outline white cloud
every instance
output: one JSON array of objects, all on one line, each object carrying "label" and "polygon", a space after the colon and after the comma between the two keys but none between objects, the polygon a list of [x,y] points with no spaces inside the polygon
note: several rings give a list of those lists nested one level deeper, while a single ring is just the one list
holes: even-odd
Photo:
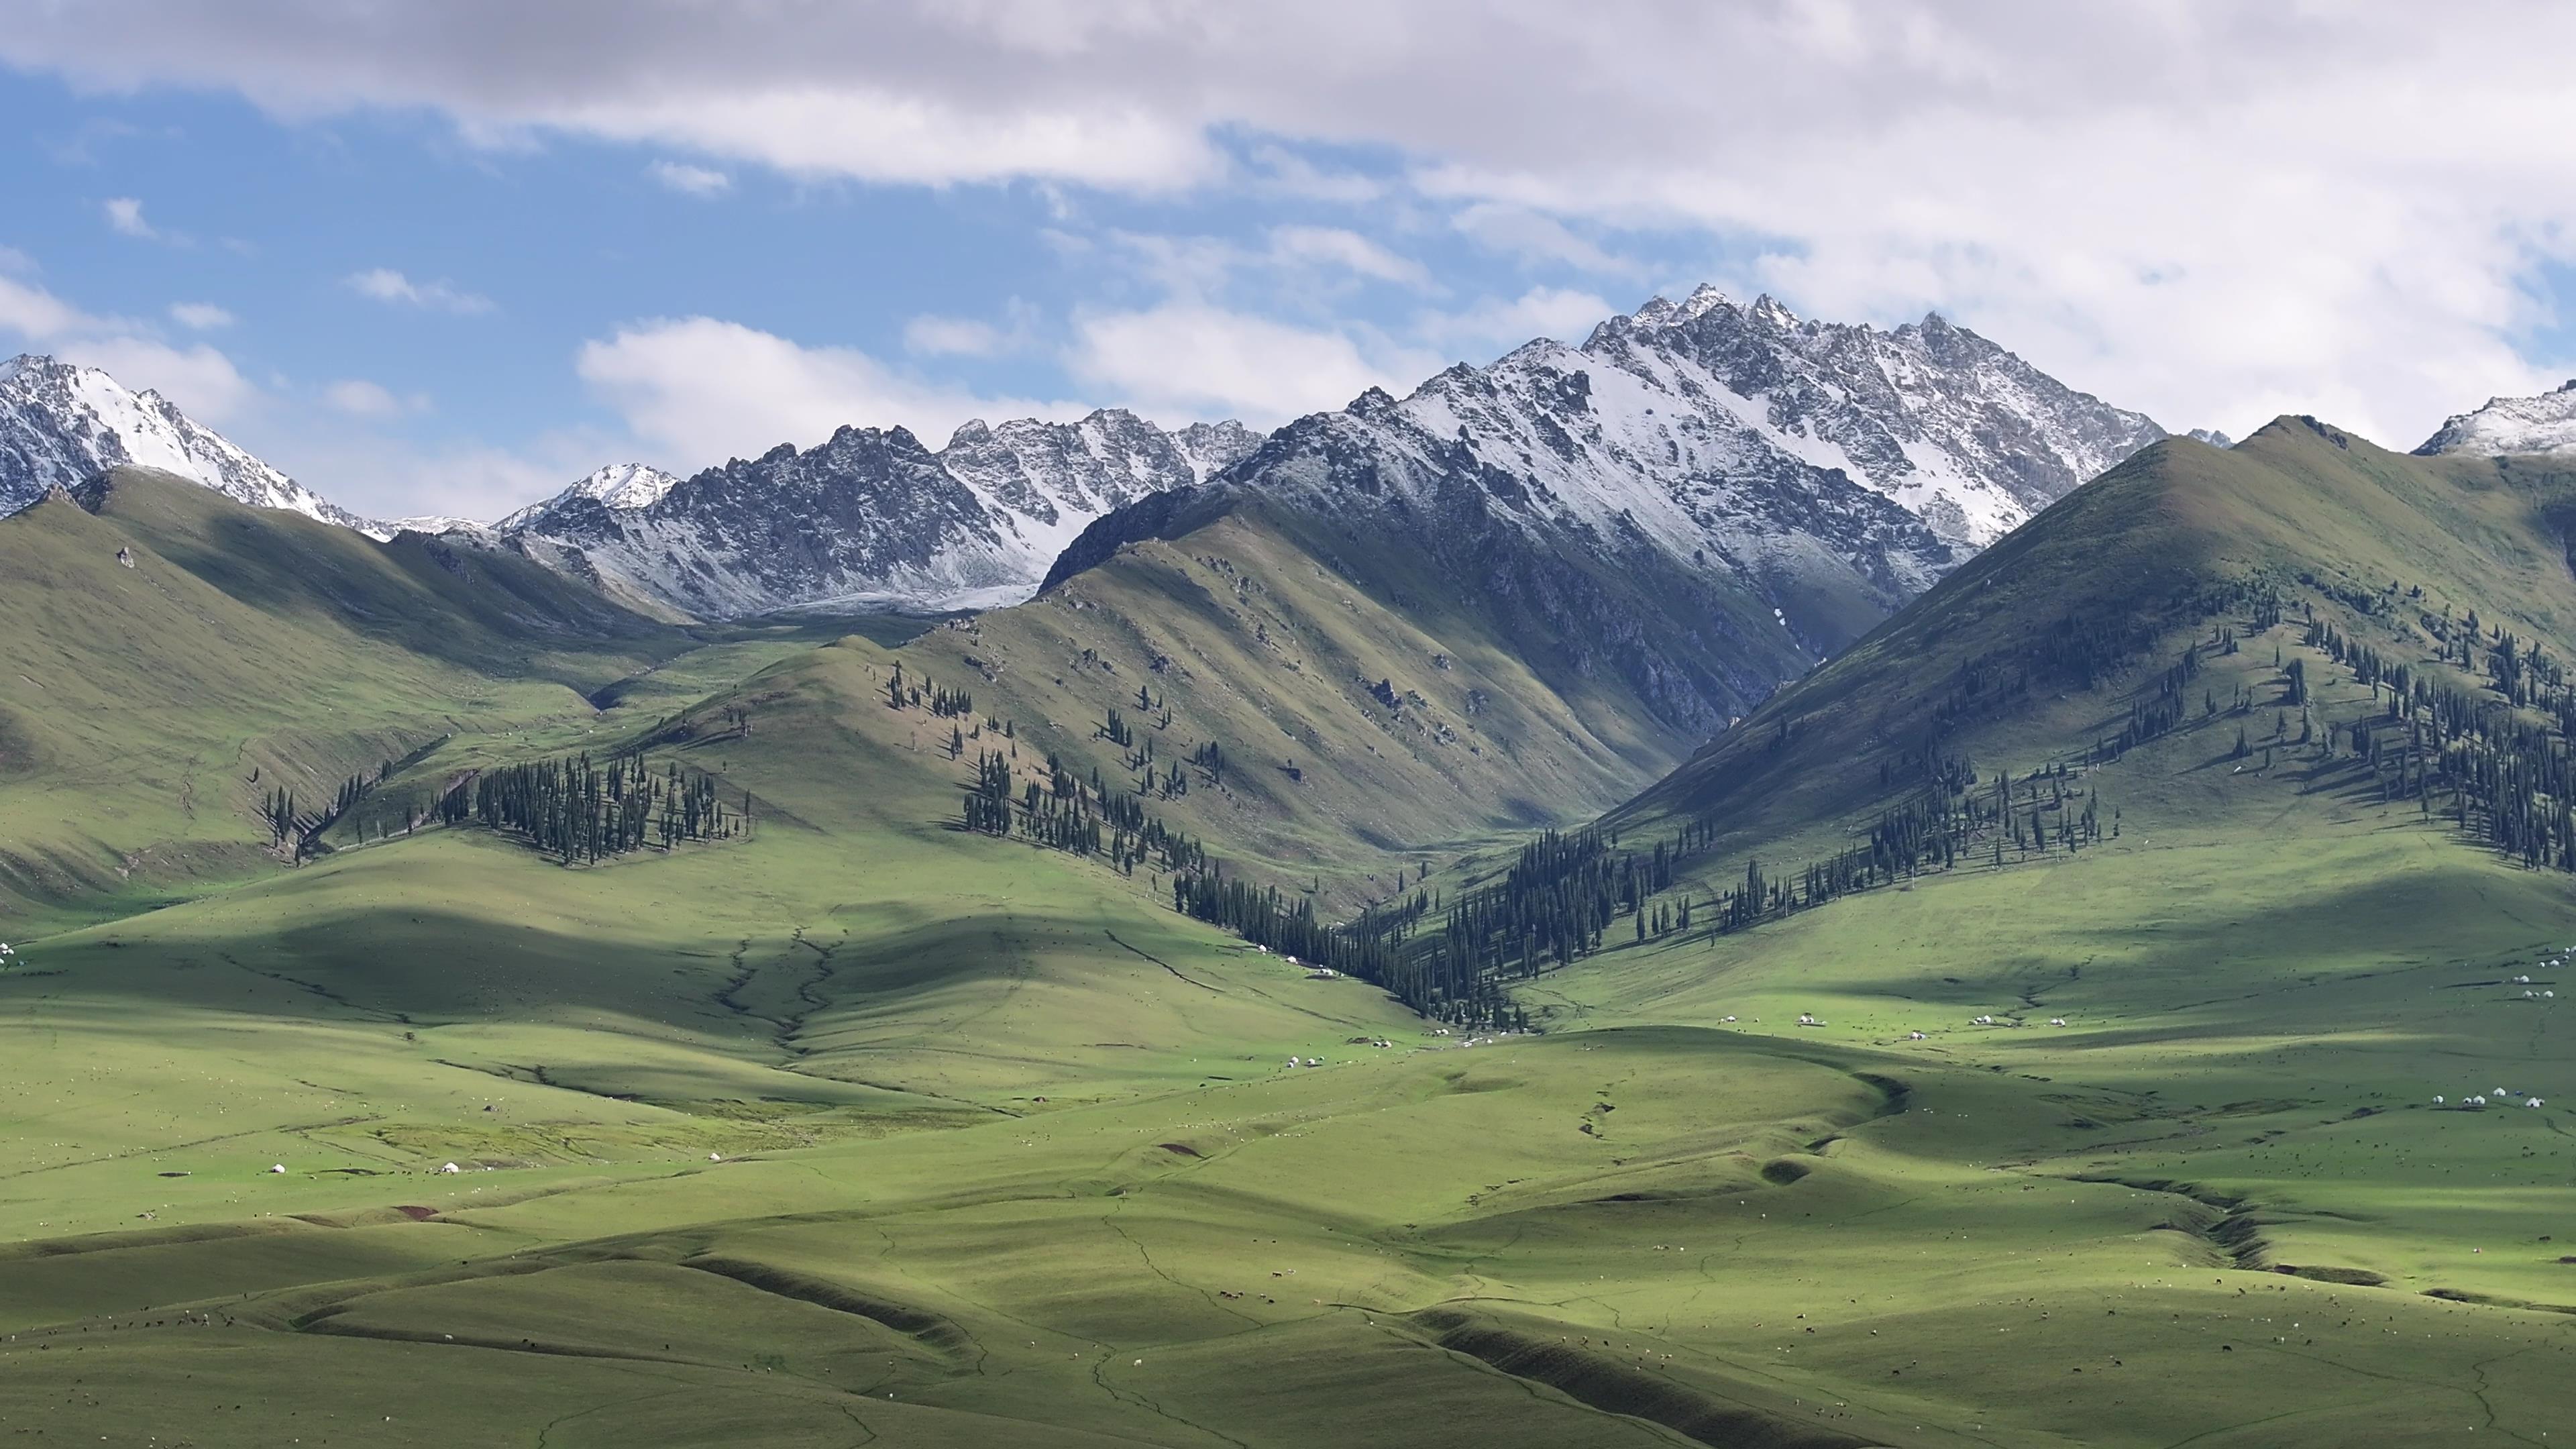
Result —
[{"label": "white cloud", "polygon": [[1447,350],[1480,359],[1479,354],[1505,350],[1542,336],[1580,344],[1594,326],[1617,310],[1604,298],[1586,291],[1535,286],[1516,298],[1486,298],[1452,313],[1425,313],[1415,322],[1415,330],[1423,339]]},{"label": "white cloud", "polygon": [[1001,329],[980,320],[929,315],[912,318],[906,325],[904,337],[906,350],[919,355],[990,357],[1006,351],[1010,339]]},{"label": "white cloud", "polygon": [[112,229],[123,235],[147,239],[156,239],[159,234],[142,217],[142,203],[138,198],[111,198],[103,203],[103,208]]},{"label": "white cloud", "polygon": [[376,268],[351,275],[344,280],[348,286],[362,295],[381,301],[462,315],[487,313],[494,310],[494,304],[486,297],[457,288],[444,280],[417,284],[399,271],[388,268]]},{"label": "white cloud", "polygon": [[323,400],[335,410],[353,417],[382,420],[429,410],[430,402],[426,395],[417,393],[406,396],[398,396],[378,383],[363,379],[342,379],[326,385],[322,391]]},{"label": "white cloud", "polygon": [[855,348],[813,347],[739,324],[703,317],[642,321],[584,345],[577,358],[578,375],[621,416],[636,436],[657,445],[683,470],[762,453],[782,442],[809,447],[844,425],[908,428],[934,449],[968,418],[1077,417],[1090,410],[1079,404],[981,396],[955,384],[908,375]]},{"label": "white cloud", "polygon": [[657,181],[670,190],[691,196],[704,198],[721,194],[731,187],[731,177],[723,171],[669,160],[656,160],[648,169],[648,173]]},{"label": "white cloud", "polygon": [[230,326],[237,320],[233,314],[223,307],[207,303],[181,302],[172,304],[168,310],[172,319],[181,325],[199,331],[214,330]]},{"label": "white cloud", "polygon": [[1322,407],[1339,406],[1375,384],[1402,393],[1444,364],[1438,354],[1401,346],[1367,334],[1307,328],[1190,301],[1174,301],[1151,309],[1078,315],[1067,364],[1074,375],[1160,422],[1231,416],[1265,427]]},{"label": "white cloud", "polygon": [[1278,261],[1341,269],[1371,279],[1418,287],[1430,284],[1428,273],[1418,262],[1395,254],[1376,242],[1348,229],[1306,225],[1274,227],[1269,235],[1271,256]]},{"label": "white cloud", "polygon": [[1563,264],[1588,273],[1635,278],[1644,272],[1637,263],[1617,256],[1581,236],[1553,217],[1520,206],[1481,202],[1462,207],[1452,219],[1453,226],[1482,245],[1514,256],[1525,263],[1544,262]]},{"label": "white cloud", "polygon": [[378,431],[372,419],[350,419],[326,413],[282,427],[270,420],[234,439],[335,502],[367,516],[389,519],[430,515],[456,516],[490,521],[554,493],[599,465],[600,460],[630,450],[633,441],[580,431],[546,434],[515,450],[467,440],[428,446]]},{"label": "white cloud", "polygon": [[158,390],[195,418],[214,424],[238,414],[258,399],[259,393],[223,353],[203,343],[181,349],[153,336],[150,329],[126,319],[89,314],[38,286],[0,275],[0,335],[75,363],[103,368],[128,388]]},{"label": "white cloud", "polygon": [[93,319],[41,287],[0,276],[0,329],[12,332],[28,342],[43,344],[58,337],[89,331],[114,330],[113,325],[102,319]]},{"label": "white cloud", "polygon": [[[1233,185],[1309,194],[1325,205],[1436,201],[1481,240],[1533,259],[1623,278],[1625,239],[1712,259],[1721,281],[1769,286],[1812,314],[1890,320],[1935,305],[2080,385],[2180,424],[2246,425],[2255,409],[2310,405],[2395,443],[2422,436],[2444,412],[2545,378],[2516,347],[2545,320],[2532,288],[2543,264],[2576,260],[2576,148],[2565,145],[2565,56],[2576,49],[2576,9],[2492,0],[2273,5],[2201,0],[2068,7],[2053,0],[1783,0],[1760,4],[1567,6],[1547,0],[1315,0],[1294,6],[902,0],[867,6],[463,0],[428,6],[95,0],[21,9],[0,32],[0,60],[110,87],[164,82],[233,88],[284,115],[426,106],[484,139],[553,131],[642,143],[794,173],[937,185],[1017,180],[1140,191]],[[1384,182],[1310,159],[1365,156]]]}]

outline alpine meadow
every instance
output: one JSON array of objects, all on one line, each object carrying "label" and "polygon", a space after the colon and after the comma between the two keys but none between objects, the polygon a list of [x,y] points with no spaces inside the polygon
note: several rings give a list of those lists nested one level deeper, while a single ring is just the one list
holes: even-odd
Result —
[{"label": "alpine meadow", "polygon": [[[1013,21],[967,121],[892,81],[832,90],[880,41],[927,85],[980,18],[833,21],[816,10],[552,5],[420,34],[408,15],[191,22],[123,0],[132,37],[51,15],[0,47],[0,96],[65,109],[26,177],[188,195],[129,158],[165,143],[324,197],[463,187],[400,271],[332,261],[225,208],[78,200],[174,296],[272,277],[263,306],[122,301],[110,269],[43,274],[1,229],[0,552],[0,1426],[29,1444],[1591,1449],[2265,1449],[2549,1442],[2575,1433],[2576,796],[2576,386],[2532,390],[2556,332],[2492,323],[2501,396],[2400,452],[2325,414],[2404,417],[2380,362],[2291,384],[2211,365],[2102,298],[2125,267],[2182,297],[2161,327],[2212,326],[2191,265],[2061,239],[2049,265],[1943,229],[2036,183],[1998,158],[1974,189],[1880,198],[1922,246],[1839,282],[1850,240],[1749,156],[1679,170],[1609,98],[1720,80],[1623,66],[1529,104],[1635,154],[1551,172],[1557,139],[1388,121],[1375,65],[1281,81],[1175,13],[1156,73],[1206,63],[1205,162],[1154,161],[1168,85],[1082,74],[1110,22],[1040,5]],[[882,292],[891,360],[716,318],[870,335],[818,297]],[[2240,438],[2181,426],[2201,387],[2269,413]],[[1950,112],[1875,96],[1831,146]],[[1724,68],[1825,65],[1763,29]],[[1854,102],[1876,84],[1854,40],[1818,87]],[[1535,20],[1495,14],[1455,37],[1499,56]],[[2290,300],[2243,356],[2301,357]],[[2383,267],[2356,223],[2311,269]],[[1790,119],[1706,145],[1824,145]],[[2469,279],[2404,275],[2404,286],[2472,312]],[[1975,67],[2052,64],[1980,30]],[[1349,17],[1346,60],[1414,23]],[[399,343],[311,320],[361,306]],[[542,329],[605,305],[573,353]],[[1526,79],[1592,59],[1514,49]],[[1278,88],[1350,113],[1285,121]],[[1618,313],[1582,283],[1662,292]]]}]

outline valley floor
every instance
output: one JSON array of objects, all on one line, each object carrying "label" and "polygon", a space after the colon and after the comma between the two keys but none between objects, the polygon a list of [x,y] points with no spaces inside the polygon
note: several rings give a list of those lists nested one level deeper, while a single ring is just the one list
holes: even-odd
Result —
[{"label": "valley floor", "polygon": [[[2575,1159],[2554,1000],[2521,996],[2572,925],[2562,878],[2511,869],[2419,828],[2389,827],[2302,846],[2343,852],[2327,864],[2136,841],[2062,862],[1866,894],[1753,933],[1615,950],[1528,986],[1548,1033],[1483,1040],[1440,1034],[1356,981],[1321,979],[1174,916],[1114,875],[1013,844],[934,834],[827,852],[786,827],[738,845],[568,872],[471,833],[346,853],[287,878],[37,943],[0,982],[1,1130],[15,1149],[0,1191],[0,1425],[117,1444],[1774,1444],[2239,1446],[2448,1443],[2471,1431],[2542,1445],[2576,1405]],[[2435,1108],[2501,1086],[2545,1107]]]}]

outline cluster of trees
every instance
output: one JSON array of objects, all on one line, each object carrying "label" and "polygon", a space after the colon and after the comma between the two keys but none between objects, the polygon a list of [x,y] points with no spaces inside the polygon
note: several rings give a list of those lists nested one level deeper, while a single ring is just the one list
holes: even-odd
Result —
[{"label": "cluster of trees", "polygon": [[972,692],[941,687],[926,678],[907,682],[902,665],[898,661],[887,678],[888,707],[897,710],[927,707],[935,717],[968,717],[974,710]]},{"label": "cluster of trees", "polygon": [[671,762],[657,774],[640,755],[622,755],[597,763],[586,753],[562,759],[515,764],[484,771],[441,796],[439,817],[451,826],[471,822],[520,838],[564,864],[590,863],[652,845],[667,850],[682,842],[731,839],[750,833],[753,817],[751,796],[743,795],[738,806],[729,809],[712,776]]},{"label": "cluster of trees", "polygon": [[2466,834],[2532,866],[2576,872],[2576,692],[2567,687],[2563,666],[2507,632],[2482,628],[2472,611],[2460,631],[2443,640],[2445,661],[2481,665],[2489,693],[2473,694],[2347,637],[2324,621],[2310,621],[2305,640],[2386,699],[2375,715],[2330,732],[2327,749],[2347,746],[2375,782],[2384,801],[2415,799],[2426,816],[2439,812]]},{"label": "cluster of trees", "polygon": [[282,786],[274,786],[258,807],[260,816],[271,832],[271,848],[290,849],[293,858],[298,862],[324,849],[323,837],[337,823],[355,809],[368,794],[392,774],[396,763],[387,759],[372,774],[363,772],[351,775],[339,786],[329,807],[319,811],[303,811],[294,792]]},{"label": "cluster of trees", "polygon": [[1005,755],[988,751],[979,756],[974,782],[967,788],[962,812],[965,829],[999,837],[1015,836],[1036,845],[1080,855],[1105,857],[1120,873],[1132,875],[1140,865],[1160,871],[1186,871],[1203,865],[1207,858],[1198,843],[1149,814],[1136,796],[1110,790],[1095,768],[1087,783],[1067,770],[1058,756],[1049,754],[1043,787],[1037,777],[1024,780],[1014,799],[1015,766]]}]

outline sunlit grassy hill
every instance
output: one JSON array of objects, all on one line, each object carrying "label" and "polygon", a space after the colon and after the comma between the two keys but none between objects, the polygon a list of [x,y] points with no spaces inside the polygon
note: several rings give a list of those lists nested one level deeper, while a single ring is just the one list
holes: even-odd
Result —
[{"label": "sunlit grassy hill", "polygon": [[319,804],[349,775],[400,758],[443,737],[588,712],[583,693],[676,653],[691,642],[524,561],[461,556],[411,533],[387,545],[289,513],[245,507],[184,481],[140,470],[122,470],[0,521],[0,593],[11,613],[0,656],[0,921],[116,909],[266,870],[254,804],[282,785]]}]

